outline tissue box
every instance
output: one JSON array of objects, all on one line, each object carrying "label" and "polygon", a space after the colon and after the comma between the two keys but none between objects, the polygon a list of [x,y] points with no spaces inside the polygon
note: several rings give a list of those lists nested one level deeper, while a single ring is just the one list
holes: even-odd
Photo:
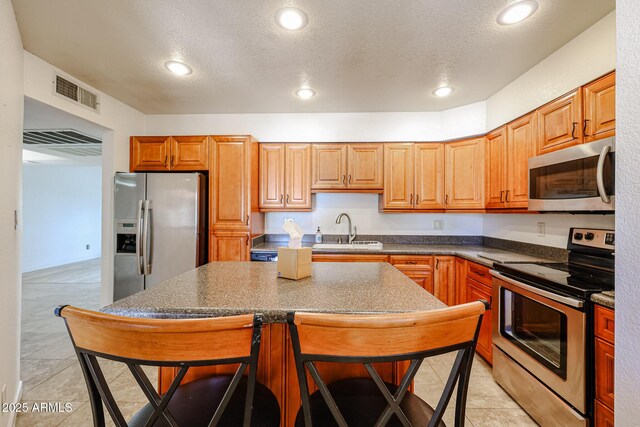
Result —
[{"label": "tissue box", "polygon": [[277,265],[278,277],[297,280],[303,278],[311,276],[311,272],[312,248],[290,248],[280,247],[278,250],[278,258]]}]

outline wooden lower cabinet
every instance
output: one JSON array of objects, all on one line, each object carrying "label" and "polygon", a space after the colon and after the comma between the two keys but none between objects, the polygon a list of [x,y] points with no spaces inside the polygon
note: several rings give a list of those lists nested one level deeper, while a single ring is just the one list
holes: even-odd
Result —
[{"label": "wooden lower cabinet", "polygon": [[595,319],[594,331],[595,335],[594,345],[595,361],[595,426],[613,426],[614,414],[614,381],[615,369],[614,326],[614,311],[596,304],[594,311]]},{"label": "wooden lower cabinet", "polygon": [[430,293],[434,294],[433,271],[434,256],[393,255],[389,257],[389,263],[394,266],[404,274],[410,278]]},{"label": "wooden lower cabinet", "polygon": [[433,281],[434,285],[433,294],[444,303],[448,305],[454,305],[455,297],[455,256],[435,256],[434,259],[435,265],[434,270]]},{"label": "wooden lower cabinet", "polygon": [[242,232],[216,232],[211,234],[210,239],[209,261],[250,261],[250,248],[251,238],[250,233]]},{"label": "wooden lower cabinet", "polygon": [[346,254],[313,254],[312,257],[312,262],[388,262],[388,255],[368,255]]},{"label": "wooden lower cabinet", "polygon": [[[267,386],[275,395],[278,400],[281,411],[281,427],[294,426],[295,417],[300,407],[301,402],[293,352],[288,325],[275,323],[263,325],[257,375],[257,381]],[[342,379],[358,377],[369,377],[368,373],[362,364],[317,363],[318,370],[322,378],[328,383]],[[408,362],[387,362],[374,365],[383,381],[398,385],[408,366]],[[210,367],[191,367],[182,382],[183,384],[203,377],[218,374],[233,374],[239,365],[221,365]],[[178,372],[178,368],[170,367],[162,367],[159,372],[158,387],[160,394],[166,392],[171,382]],[[308,382],[311,394],[318,389],[309,375]],[[413,384],[408,390],[413,391]]]},{"label": "wooden lower cabinet", "polygon": [[[484,313],[476,348],[476,353],[481,356],[490,363],[492,363],[492,317],[491,308]],[[492,291],[490,287],[475,280],[467,277],[466,283],[467,287],[467,301],[472,302],[470,301],[484,300],[490,302]]]},{"label": "wooden lower cabinet", "polygon": [[467,289],[466,282],[467,266],[467,262],[464,258],[456,257],[455,262],[455,304],[463,304],[467,302]]}]

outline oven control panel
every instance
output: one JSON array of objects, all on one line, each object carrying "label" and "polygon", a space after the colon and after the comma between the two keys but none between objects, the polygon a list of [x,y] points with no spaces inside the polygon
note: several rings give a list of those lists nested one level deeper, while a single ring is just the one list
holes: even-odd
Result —
[{"label": "oven control panel", "polygon": [[570,229],[571,237],[571,243],[575,245],[595,248],[615,250],[615,230],[572,228]]}]

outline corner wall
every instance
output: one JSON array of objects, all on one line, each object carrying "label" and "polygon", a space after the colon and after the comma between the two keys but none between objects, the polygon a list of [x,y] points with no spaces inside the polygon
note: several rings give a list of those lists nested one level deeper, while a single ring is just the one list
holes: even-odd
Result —
[{"label": "corner wall", "polygon": [[[0,201],[0,273],[0,390],[6,385],[7,404],[17,400],[20,388],[19,374],[21,299],[20,253],[21,231],[21,204],[20,195],[21,183],[23,100],[23,70],[21,37],[10,0],[0,0],[0,56],[3,61],[0,83]],[[0,410],[0,425],[6,426],[12,422],[13,415]],[[18,227],[14,230],[14,215],[17,215]]]}]

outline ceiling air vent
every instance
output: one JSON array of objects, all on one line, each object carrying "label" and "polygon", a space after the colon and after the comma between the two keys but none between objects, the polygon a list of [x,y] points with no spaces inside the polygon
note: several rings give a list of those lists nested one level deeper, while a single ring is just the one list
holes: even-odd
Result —
[{"label": "ceiling air vent", "polygon": [[102,148],[101,139],[95,137],[73,129],[56,129],[52,130],[23,130],[23,143],[27,146],[29,150],[43,152],[47,153],[52,151],[54,152],[84,157],[91,156],[101,156],[102,152]]},{"label": "ceiling air vent", "polygon": [[56,74],[54,85],[54,92],[58,95],[80,104],[93,110],[94,111],[99,112],[99,104],[98,95],[97,95],[82,87]]}]

